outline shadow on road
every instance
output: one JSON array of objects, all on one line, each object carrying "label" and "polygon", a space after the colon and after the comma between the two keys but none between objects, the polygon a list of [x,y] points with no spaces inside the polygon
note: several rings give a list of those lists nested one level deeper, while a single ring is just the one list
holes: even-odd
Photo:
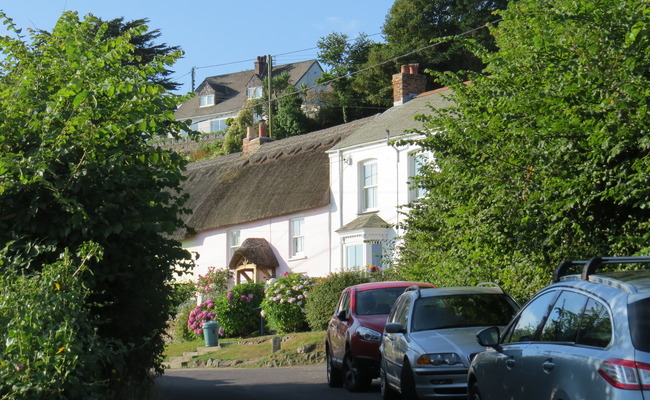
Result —
[{"label": "shadow on road", "polygon": [[323,366],[309,366],[307,367],[250,369],[192,369],[170,370],[156,380],[157,389],[161,400],[190,400],[198,398],[206,399],[235,400],[323,400],[327,399],[346,400],[352,400],[377,399],[379,392],[378,380],[374,383],[370,391],[361,393],[351,393],[342,388],[330,388],[325,381],[325,371]]}]

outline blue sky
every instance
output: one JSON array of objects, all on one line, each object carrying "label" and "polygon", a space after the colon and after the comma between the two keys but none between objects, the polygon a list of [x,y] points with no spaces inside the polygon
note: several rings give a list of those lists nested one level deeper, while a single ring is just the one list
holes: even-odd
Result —
[{"label": "blue sky", "polygon": [[[34,28],[51,30],[64,10],[78,11],[81,16],[90,13],[105,20],[122,17],[128,20],[148,18],[150,30],[159,29],[163,35],[159,40],[170,45],[179,45],[185,52],[185,56],[174,65],[174,79],[183,84],[182,93],[191,90],[191,67],[196,67],[196,85],[209,76],[251,69],[257,56],[271,54],[275,65],[318,58],[316,44],[319,39],[333,32],[341,32],[354,39],[361,33],[368,34],[373,41],[382,41],[381,28],[394,0],[330,0],[318,3],[302,0],[254,0],[244,1],[202,0],[184,1],[152,0],[0,0],[0,7],[21,29]],[[4,28],[0,28],[0,34],[4,34]]]}]

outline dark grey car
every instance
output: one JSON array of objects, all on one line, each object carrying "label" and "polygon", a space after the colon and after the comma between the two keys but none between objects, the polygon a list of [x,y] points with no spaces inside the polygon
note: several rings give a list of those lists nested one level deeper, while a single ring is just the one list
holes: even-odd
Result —
[{"label": "dark grey car", "polygon": [[[489,349],[476,356],[468,372],[469,400],[570,400],[577,399],[596,400],[600,399],[615,400],[650,399],[650,270],[642,270],[596,273],[597,268],[609,264],[633,264],[636,269],[650,262],[650,257],[598,257],[590,260],[566,262],[557,267],[553,283],[539,292],[526,304],[500,336],[498,327],[488,328],[478,334],[478,342]],[[584,266],[580,274],[567,275],[568,270],[575,265]]]},{"label": "dark grey car", "polygon": [[467,372],[472,356],[485,349],[476,343],[476,333],[483,328],[494,324],[505,326],[519,308],[515,301],[498,287],[449,287],[428,289],[413,288],[401,295],[395,303],[388,318],[381,344],[380,384],[383,399],[394,398],[399,391],[403,400],[448,398],[465,399],[467,394]]}]

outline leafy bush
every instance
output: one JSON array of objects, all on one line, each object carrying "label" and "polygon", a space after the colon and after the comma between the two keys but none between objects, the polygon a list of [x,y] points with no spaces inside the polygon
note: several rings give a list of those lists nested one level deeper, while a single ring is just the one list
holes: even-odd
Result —
[{"label": "leafy bush", "polygon": [[291,273],[277,279],[268,281],[265,291],[265,297],[262,303],[262,309],[270,327],[281,333],[296,332],[307,329],[307,324],[304,310],[311,288],[314,284],[314,280],[302,274],[295,274]]},{"label": "leafy bush", "polygon": [[217,269],[214,267],[208,267],[208,272],[204,275],[199,275],[195,285],[196,292],[197,292],[204,296],[203,298],[210,298],[214,299],[225,294],[228,288],[228,284],[232,276],[232,271],[228,269]]},{"label": "leafy bush", "polygon": [[172,307],[174,309],[179,307],[188,301],[195,301],[195,284],[191,282],[176,282],[170,284],[171,288],[171,291],[169,295],[169,299]]},{"label": "leafy bush", "polygon": [[[59,316],[58,303],[41,302],[35,285],[25,298],[35,304],[29,308],[16,299],[12,305],[25,320],[12,319],[13,326],[7,326],[11,346],[7,346],[8,356],[1,361],[9,369],[30,350],[31,357],[64,357],[76,366],[65,364],[37,376],[31,374],[54,363],[31,359],[20,377],[2,379],[4,385],[22,385],[26,378],[35,382],[52,381],[52,387],[42,386],[44,393],[53,394],[78,372],[80,378],[102,373],[102,381],[115,388],[144,383],[152,373],[162,373],[164,336],[172,312],[169,281],[192,266],[191,254],[171,237],[175,231],[186,227],[183,218],[187,196],[180,190],[185,162],[175,152],[150,145],[149,138],[174,135],[189,128],[187,123],[173,119],[173,111],[188,98],[168,92],[156,80],[181,54],[155,46],[149,39],[157,36],[137,21],[112,31],[92,14],[81,20],[75,12],[64,12],[51,32],[34,31],[24,35],[2,11],[0,21],[11,33],[1,36],[0,78],[0,143],[0,211],[0,244],[6,244],[8,261],[0,267],[0,275],[8,276],[20,269],[26,280],[7,284],[32,285],[26,277],[37,276],[45,266],[56,263],[65,249],[77,250],[86,241],[100,244],[104,257],[88,262],[91,273],[75,275],[91,292],[86,302],[95,318],[83,320],[85,309],[73,299],[60,309],[72,315],[58,320],[50,319],[49,313]],[[54,354],[61,348],[59,334],[68,335],[71,353]],[[102,351],[108,352],[101,366],[94,365],[88,358]],[[157,49],[152,57],[142,57],[135,51],[144,47]],[[96,398],[100,396],[76,395],[71,389],[66,398]],[[52,337],[40,337],[34,329],[48,329]],[[85,391],[86,378],[81,379],[80,391]],[[100,339],[87,339],[94,332]],[[35,323],[37,317],[46,322]]]},{"label": "leafy bush", "polygon": [[[0,399],[58,399],[81,398],[108,398],[109,387],[104,383],[102,366],[108,364],[117,357],[124,357],[127,349],[118,343],[109,343],[97,335],[93,327],[96,323],[87,301],[90,292],[82,279],[87,273],[85,262],[90,258],[84,256],[77,258],[66,252],[60,260],[52,264],[43,266],[41,272],[25,274],[8,266],[0,277]],[[96,253],[99,249],[95,246],[91,253]],[[0,264],[6,263],[6,258],[2,257]]]},{"label": "leafy bush", "polygon": [[264,296],[264,283],[244,283],[233,287],[231,291],[226,294],[215,301],[215,308],[217,315],[217,320],[220,325],[220,332],[225,336],[231,337],[236,336],[241,337],[248,336],[260,330],[260,305]]},{"label": "leafy bush", "polygon": [[179,342],[188,341],[196,339],[197,337],[196,333],[189,329],[188,322],[190,314],[196,307],[196,300],[192,298],[179,305],[177,309],[177,313],[172,324],[172,330],[171,335],[173,340]]},{"label": "leafy bush", "polygon": [[371,276],[365,271],[358,271],[346,271],[332,274],[325,278],[320,279],[312,289],[310,294],[309,301],[306,305],[305,309],[306,319],[310,329],[314,331],[326,329],[328,321],[334,311],[341,293],[346,287],[371,281]]}]

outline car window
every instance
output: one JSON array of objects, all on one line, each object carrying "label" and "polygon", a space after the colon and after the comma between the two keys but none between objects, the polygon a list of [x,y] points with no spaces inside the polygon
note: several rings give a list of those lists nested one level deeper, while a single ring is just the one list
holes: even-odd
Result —
[{"label": "car window", "polygon": [[359,315],[370,315],[389,314],[393,305],[399,296],[404,292],[405,288],[403,287],[394,287],[390,288],[382,288],[360,291],[357,292],[356,297],[356,313]]},{"label": "car window", "polygon": [[450,295],[420,298],[415,302],[412,322],[414,331],[438,329],[468,326],[482,326],[505,325],[509,322],[517,310],[515,303],[507,296],[500,294],[460,294],[458,295]]},{"label": "car window", "polygon": [[342,295],[339,301],[339,303],[337,307],[336,314],[340,313],[341,311],[345,311],[346,313],[346,317],[349,316],[350,296],[350,295],[349,291],[345,291]]},{"label": "car window", "polygon": [[628,316],[632,341],[635,348],[641,351],[650,352],[650,297],[630,303],[628,306]]},{"label": "car window", "polygon": [[[606,347],[610,342],[612,338],[612,329],[611,318],[606,306],[594,299],[589,299],[587,303],[578,334],[577,343],[583,345],[599,347]],[[647,337],[646,333],[643,337]]]},{"label": "car window", "polygon": [[398,322],[398,318],[401,313],[401,309],[402,311],[404,307],[405,302],[406,303],[409,296],[405,295],[398,298],[393,307],[387,319],[387,322]]},{"label": "car window", "polygon": [[555,302],[541,332],[540,341],[575,343],[583,312],[585,308],[588,298],[584,295],[575,292],[567,291],[563,291]]},{"label": "car window", "polygon": [[409,317],[408,317],[412,302],[411,296],[404,296],[404,300],[401,304],[395,315],[395,321],[401,324],[403,328],[408,328]]},{"label": "car window", "polygon": [[539,296],[528,303],[519,315],[516,322],[512,325],[509,331],[504,338],[504,343],[528,341],[533,341],[545,318],[548,313],[551,303],[557,294],[557,291],[549,291]]}]

